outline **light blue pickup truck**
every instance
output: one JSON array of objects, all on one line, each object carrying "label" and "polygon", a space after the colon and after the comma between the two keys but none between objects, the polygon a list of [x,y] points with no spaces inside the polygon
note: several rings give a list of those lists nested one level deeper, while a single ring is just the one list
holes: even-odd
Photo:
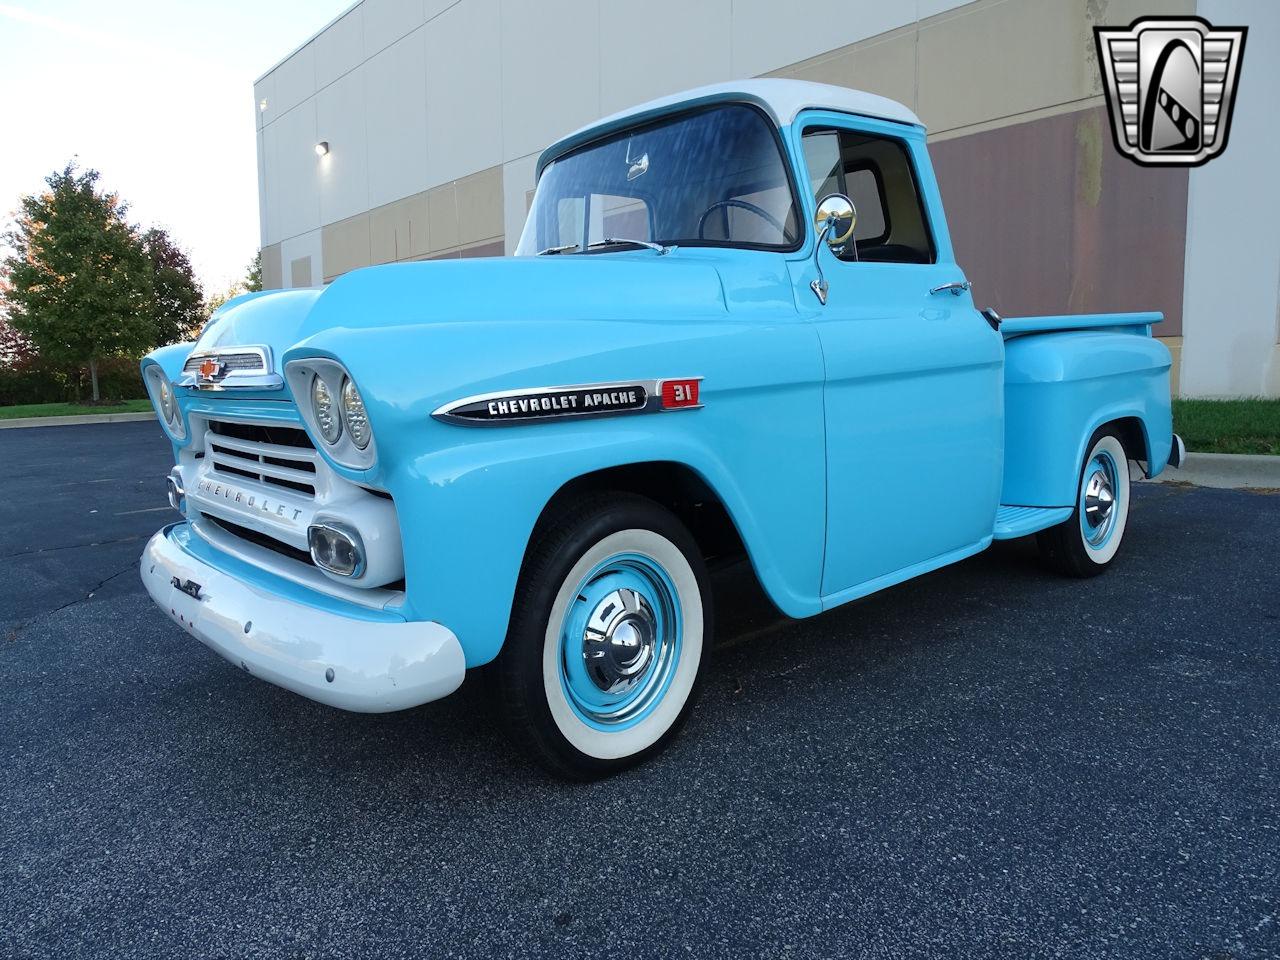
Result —
[{"label": "light blue pickup truck", "polygon": [[994,540],[1037,534],[1044,559],[1069,576],[1094,576],[1114,561],[1129,519],[1131,469],[1152,477],[1184,456],[1171,425],[1168,350],[1150,335],[1159,313],[1008,318],[977,309],[953,252],[921,122],[904,105],[863,92],[792,81],[762,80],[707,87],[640,106],[565,137],[541,155],[537,190],[515,257],[394,264],[353,271],[324,288],[248,294],[221,307],[195,344],[162,348],[143,360],[144,377],[175,454],[169,500],[186,518],[156,533],[140,561],[150,595],[177,624],[247,672],[332,706],[364,712],[402,710],[447,695],[485,664],[515,740],[554,772],[579,779],[606,775],[660,750],[687,718],[707,664],[713,627],[707,565],[744,555],[764,591],[786,616],[807,617],[980,552]]}]

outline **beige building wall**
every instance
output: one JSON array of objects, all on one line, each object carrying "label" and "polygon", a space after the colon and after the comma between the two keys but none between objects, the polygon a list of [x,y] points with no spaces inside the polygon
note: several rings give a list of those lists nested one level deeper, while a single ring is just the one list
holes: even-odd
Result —
[{"label": "beige building wall", "polygon": [[[1160,309],[1167,320],[1157,331],[1175,354],[1175,383],[1186,364],[1199,388],[1229,394],[1235,384],[1257,384],[1239,392],[1280,392],[1276,284],[1264,288],[1280,257],[1267,251],[1238,286],[1257,292],[1239,306],[1251,325],[1250,350],[1215,350],[1222,311],[1210,302],[1232,264],[1200,272],[1188,241],[1188,193],[1205,223],[1242,193],[1224,158],[1194,172],[1140,168],[1119,156],[1111,142],[1092,28],[1127,24],[1143,14],[1207,15],[1223,23],[1253,21],[1244,84],[1260,57],[1280,62],[1280,3],[1263,12],[1243,0],[805,0],[783,5],[772,0],[651,0],[642,18],[609,0],[365,0],[263,77],[256,86],[265,278],[284,286],[309,276],[297,260],[310,257],[310,282],[322,282],[365,264],[511,252],[519,237],[534,185],[538,152],[557,137],[616,109],[699,84],[763,74],[862,88],[912,106],[927,125],[958,259],[975,285],[975,299],[1006,314]],[[1185,320],[1184,297],[1192,295],[1202,316]],[[312,147],[323,139],[330,155],[317,158]],[[1278,203],[1273,185],[1263,203]]]},{"label": "beige building wall", "polygon": [[964,4],[964,0],[810,0],[783,5],[771,0],[649,0],[642,13],[608,0],[361,0],[255,83],[263,248],[279,251],[285,268],[272,276],[285,286],[308,273],[296,260],[309,259],[311,282],[322,282],[361,265],[438,256],[470,256],[510,251],[521,231],[538,151],[567,131],[628,105],[700,84],[760,74],[829,49],[880,35]]},{"label": "beige building wall", "polygon": [[1185,331],[1182,385],[1188,395],[1214,397],[1249,395],[1280,396],[1280,140],[1275,121],[1276,99],[1280,89],[1280,3],[1245,0],[1201,0],[1199,13],[1218,24],[1248,24],[1249,32],[1228,149],[1222,156],[1192,172],[1189,195]]},{"label": "beige building wall", "polygon": [[502,167],[496,166],[322,227],[324,282],[359,266],[413,260],[499,255],[503,254]]},{"label": "beige building wall", "polygon": [[1109,3],[1062,0],[979,0],[899,29],[774,71],[771,75],[862,88],[911,105],[926,125],[957,259],[974,285],[974,300],[1007,316],[1159,309],[1167,318],[1155,332],[1171,341],[1181,335],[1187,198],[1187,171],[1143,169],[1117,154],[1111,143],[1093,35],[1094,26],[1126,25],[1142,14],[1194,14],[1195,0],[1113,0]]},{"label": "beige building wall", "polygon": [[[556,0],[536,4],[516,0],[363,0],[262,78],[256,86],[265,247],[321,232],[311,271],[316,283],[366,264],[490,250],[497,241],[510,253],[522,227],[538,151],[558,136],[605,113],[679,89],[738,76],[767,74],[853,86],[890,96],[916,109],[938,140],[1102,104],[1091,27],[1128,21],[1144,12],[1193,12],[1195,0],[1167,3],[1132,0],[910,0],[890,4],[861,0],[806,0],[788,5],[762,0],[654,1],[641,19],[604,0]],[[575,71],[546,70],[547,57],[597,48],[609,57],[578,56]],[[330,154],[316,158],[313,146],[323,140]],[[662,69],[653,69],[654,50],[661,51]]]}]

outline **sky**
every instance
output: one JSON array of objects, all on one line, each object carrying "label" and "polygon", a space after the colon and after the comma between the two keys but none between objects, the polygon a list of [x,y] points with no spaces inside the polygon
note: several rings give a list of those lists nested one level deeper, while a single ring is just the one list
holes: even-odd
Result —
[{"label": "sky", "polygon": [[101,171],[100,185],[120,193],[130,206],[130,218],[144,227],[160,225],[186,250],[207,293],[219,292],[243,276],[260,243],[253,81],[352,4],[347,0],[0,0],[0,90],[4,90],[4,117],[0,122],[0,220],[7,228],[20,197],[42,189],[44,177],[72,160]]}]

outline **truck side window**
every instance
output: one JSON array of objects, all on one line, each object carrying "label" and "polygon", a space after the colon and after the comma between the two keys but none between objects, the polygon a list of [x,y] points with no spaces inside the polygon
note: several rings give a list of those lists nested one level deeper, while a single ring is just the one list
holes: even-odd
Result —
[{"label": "truck side window", "polygon": [[850,196],[858,213],[855,231],[856,259],[852,248],[846,250],[840,259],[878,262],[931,263],[935,258],[920,195],[906,148],[897,141],[848,130],[811,129],[805,131],[802,142],[811,185],[816,201],[835,191]]}]

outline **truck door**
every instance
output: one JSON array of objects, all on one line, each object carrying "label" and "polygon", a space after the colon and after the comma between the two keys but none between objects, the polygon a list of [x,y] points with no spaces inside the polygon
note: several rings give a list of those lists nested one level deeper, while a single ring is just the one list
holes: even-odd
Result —
[{"label": "truck door", "polygon": [[822,591],[825,604],[839,603],[981,549],[989,542],[1000,493],[1003,455],[1003,339],[976,310],[952,254],[936,185],[919,128],[814,111],[797,124],[809,188],[817,199],[838,192],[851,198],[858,214],[853,238],[838,255],[823,242],[817,256],[827,282],[825,306],[808,285],[817,275],[812,259],[799,263],[797,298],[810,298],[826,364],[825,409],[827,452],[827,538]]}]

